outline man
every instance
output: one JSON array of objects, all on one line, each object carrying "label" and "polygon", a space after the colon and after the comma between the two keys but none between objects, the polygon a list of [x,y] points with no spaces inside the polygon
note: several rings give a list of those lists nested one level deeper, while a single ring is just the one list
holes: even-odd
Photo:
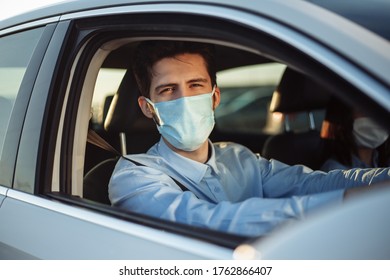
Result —
[{"label": "man", "polygon": [[[365,185],[390,178],[388,169],[338,171],[327,173],[319,171],[315,172],[303,166],[289,166],[277,161],[259,158],[248,149],[240,145],[232,143],[213,144],[207,139],[214,125],[214,111],[220,102],[220,90],[217,85],[213,48],[206,44],[186,42],[160,41],[144,41],[138,48],[135,54],[134,71],[141,94],[138,100],[139,106],[146,117],[153,118],[162,137],[146,154],[130,155],[119,160],[109,184],[109,194],[112,204],[126,209],[173,221],[242,235],[253,236],[265,234],[288,219],[300,219],[308,213],[331,203],[339,203],[353,191],[344,189]],[[184,192],[180,186],[184,185]]]}]

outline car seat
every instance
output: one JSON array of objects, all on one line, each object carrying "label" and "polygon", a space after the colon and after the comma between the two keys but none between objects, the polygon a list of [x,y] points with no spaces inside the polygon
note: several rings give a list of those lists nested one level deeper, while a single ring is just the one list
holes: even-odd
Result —
[{"label": "car seat", "polygon": [[[262,156],[268,159],[275,159],[290,165],[301,164],[305,165],[313,169],[317,169],[321,166],[322,158],[322,140],[319,132],[316,127],[313,115],[314,110],[324,109],[330,98],[331,93],[326,89],[312,80],[307,76],[290,68],[286,68],[279,85],[273,94],[270,106],[270,111],[282,113],[284,117],[285,129],[283,133],[269,137],[266,141],[262,150]],[[307,115],[309,126],[308,130],[301,132],[296,132],[291,129],[289,116],[303,112]]]},{"label": "car seat", "polygon": [[[104,126],[105,130],[108,134],[113,135],[119,139],[121,150],[120,154],[124,155],[131,153],[142,153],[147,151],[153,144],[157,142],[159,138],[159,134],[153,121],[144,116],[138,105],[138,100],[139,94],[136,83],[131,70],[128,70],[124,76],[118,90],[112,99],[107,115],[104,121]],[[84,178],[83,193],[83,197],[89,199],[106,204],[110,204],[108,197],[108,184],[115,166],[119,158],[117,154],[112,153],[112,157],[101,162],[88,171]]]}]

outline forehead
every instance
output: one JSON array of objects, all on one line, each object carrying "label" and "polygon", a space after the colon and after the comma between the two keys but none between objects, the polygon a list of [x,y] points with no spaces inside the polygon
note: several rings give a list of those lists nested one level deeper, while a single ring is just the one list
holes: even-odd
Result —
[{"label": "forehead", "polygon": [[166,76],[175,75],[185,76],[186,74],[191,75],[195,73],[203,74],[207,74],[207,70],[206,63],[203,57],[198,54],[194,54],[187,53],[183,54],[177,55],[173,57],[164,58],[156,62],[153,66],[153,79],[156,78],[158,79]]}]

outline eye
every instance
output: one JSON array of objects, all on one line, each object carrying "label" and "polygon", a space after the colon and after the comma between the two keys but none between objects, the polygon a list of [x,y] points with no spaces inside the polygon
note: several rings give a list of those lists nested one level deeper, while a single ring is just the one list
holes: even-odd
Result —
[{"label": "eye", "polygon": [[193,88],[196,88],[203,87],[203,85],[198,83],[193,83],[195,84],[191,84],[192,89]]},{"label": "eye", "polygon": [[173,94],[174,90],[175,92],[175,87],[167,87],[162,89],[157,93],[160,95],[164,95]]}]

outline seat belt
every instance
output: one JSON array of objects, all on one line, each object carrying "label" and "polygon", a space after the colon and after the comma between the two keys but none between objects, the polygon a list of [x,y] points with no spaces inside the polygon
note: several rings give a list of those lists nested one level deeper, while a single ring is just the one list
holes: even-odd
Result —
[{"label": "seat belt", "polygon": [[[93,130],[89,128],[87,138],[87,142],[96,146],[112,153],[123,158],[124,159],[129,161],[138,166],[147,166],[143,164],[128,158],[127,158],[120,153],[103,138]],[[180,182],[171,176],[167,175],[182,189],[183,193],[185,191],[191,191],[186,187]]]},{"label": "seat belt", "polygon": [[104,139],[92,129],[89,129],[88,131],[87,138],[87,142],[96,146],[112,153],[118,156],[122,156],[122,154],[120,153]]}]

